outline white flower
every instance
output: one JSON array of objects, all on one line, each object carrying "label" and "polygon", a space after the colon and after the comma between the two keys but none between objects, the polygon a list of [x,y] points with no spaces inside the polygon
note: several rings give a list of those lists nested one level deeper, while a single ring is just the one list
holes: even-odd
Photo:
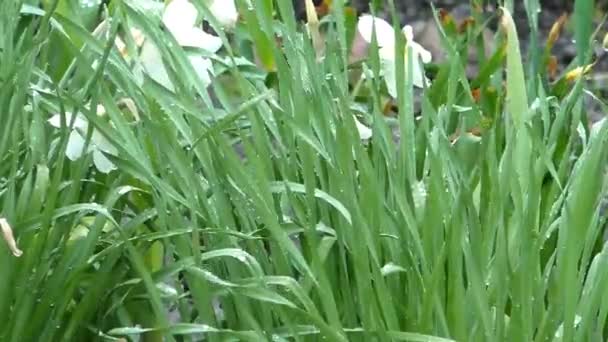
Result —
[{"label": "white flower", "polygon": [[[117,167],[103,154],[106,153],[113,155],[117,155],[117,149],[99,132],[94,129],[87,149],[85,150],[86,137],[88,128],[88,122],[84,116],[79,113],[74,119],[74,124],[69,136],[65,154],[70,160],[74,161],[80,158],[85,154],[92,153],[95,167],[102,173],[108,173]],[[48,120],[49,124],[57,128],[61,128],[60,115],[56,114]],[[66,111],[66,126],[71,122],[73,114]]]},{"label": "white flower", "polygon": [[354,116],[354,120],[361,140],[369,140],[372,136],[372,130],[363,124],[355,117]]},{"label": "white flower", "polygon": [[[181,46],[200,48],[210,53],[215,53],[221,48],[222,42],[219,37],[206,33],[200,28],[195,26],[198,13],[195,6],[189,0],[173,0],[165,8],[162,19],[164,25]],[[170,90],[175,90],[162,61],[161,53],[155,45],[147,39],[142,48],[141,57],[142,64],[150,77]],[[188,53],[188,58],[194,69],[205,87],[209,85],[211,81],[209,74],[213,72],[212,65],[209,59],[198,54],[192,53]]]},{"label": "white flower", "polygon": [[[384,77],[390,96],[397,97],[395,51],[396,46],[393,27],[389,23],[382,19],[368,15],[364,15],[359,18],[357,26],[358,33],[363,40],[369,45],[372,41],[372,35],[375,30],[376,39],[379,49],[379,55],[381,59]],[[413,30],[411,26],[405,25],[402,30],[406,40],[405,51],[406,55],[404,59],[405,63],[404,69],[407,76],[408,68],[408,49],[410,46],[413,54],[413,63],[412,77],[414,86],[422,88],[425,81],[428,82],[423,72],[423,64],[428,63],[432,60],[432,56],[430,52],[413,40]]]},{"label": "white flower", "polygon": [[238,19],[238,13],[235,4],[234,0],[210,0],[207,5],[209,10],[222,26],[226,28],[230,28],[234,27]]}]

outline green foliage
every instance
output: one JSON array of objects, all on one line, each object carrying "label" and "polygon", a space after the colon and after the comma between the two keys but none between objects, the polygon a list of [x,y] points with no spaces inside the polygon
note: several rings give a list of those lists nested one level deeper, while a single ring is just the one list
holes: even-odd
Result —
[{"label": "green foliage", "polygon": [[[382,62],[374,48],[363,62],[348,63],[357,21],[345,2],[334,0],[331,12],[320,21],[326,45],[320,59],[303,23],[295,21],[290,1],[255,0],[238,2],[241,20],[233,30],[223,31],[209,9],[210,1],[193,1],[225,42],[220,54],[209,54],[216,74],[207,88],[190,61],[194,48],[183,47],[160,25],[162,4],[138,0],[115,0],[83,9],[78,1],[52,1],[0,1],[0,215],[9,221],[23,255],[17,258],[0,242],[0,340],[5,341],[166,341],[263,341],[585,341],[606,339],[608,256],[603,240],[604,216],[602,210],[608,135],[606,123],[587,128],[583,101],[584,79],[566,77],[551,85],[541,55],[531,57],[537,65],[525,70],[515,26],[507,9],[503,14],[495,52],[480,59],[480,73],[470,81],[465,74],[465,57],[470,45],[483,55],[482,22],[462,32],[450,18],[436,18],[448,61],[432,65],[432,83],[422,91],[416,106],[412,77],[402,71],[415,65],[397,28],[397,118],[385,117],[387,94],[378,77]],[[135,26],[157,47],[174,91],[155,82],[141,67],[138,40],[127,33]],[[591,33],[589,26],[576,24],[578,55],[586,53]],[[81,134],[86,148],[80,157],[66,157],[74,147],[74,134]],[[373,129],[372,139],[362,142],[356,128],[359,119]],[[106,158],[114,170],[104,174],[95,162],[95,152]],[[584,17],[590,2],[578,0],[576,21]],[[538,1],[525,1],[529,16],[534,19]],[[116,36],[124,40],[123,51],[114,46]],[[47,122],[54,116],[60,123],[57,128]]]}]

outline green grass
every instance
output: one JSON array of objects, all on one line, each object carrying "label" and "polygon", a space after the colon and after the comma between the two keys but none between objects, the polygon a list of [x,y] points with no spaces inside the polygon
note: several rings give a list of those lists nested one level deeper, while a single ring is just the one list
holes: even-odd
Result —
[{"label": "green grass", "polygon": [[[420,108],[414,107],[412,79],[398,77],[398,117],[385,118],[386,90],[377,77],[381,63],[374,49],[364,63],[347,64],[355,21],[342,0],[333,0],[332,12],[320,21],[326,44],[320,61],[304,26],[295,21],[290,1],[238,1],[242,18],[234,31],[220,31],[218,22],[212,19],[226,45],[213,59],[217,73],[209,89],[204,88],[172,36],[161,29],[160,18],[137,0],[112,0],[107,8],[78,8],[78,1],[10,1],[0,1],[0,215],[10,223],[23,255],[17,258],[0,242],[0,341],[199,341],[319,341],[597,341],[606,339],[608,257],[603,238],[604,217],[600,209],[604,191],[608,127],[600,123],[593,132],[588,128],[584,103],[585,80],[550,82],[539,54],[532,54],[533,66],[528,68],[509,14],[502,15],[496,53],[481,60],[479,77],[467,80],[464,70],[467,45],[482,44],[479,21],[461,33],[453,22],[437,20],[449,58],[445,63],[429,66],[432,82],[422,95]],[[112,42],[136,26],[159,47],[176,92],[171,92],[140,73],[135,61],[123,58]],[[105,154],[117,168],[106,175],[96,170],[91,153],[74,161],[64,157],[74,123],[66,113],[79,112],[91,123],[83,133],[90,144],[102,136],[117,153]],[[576,24],[578,56],[585,56],[592,33],[586,21]],[[360,141],[352,114],[374,129],[370,142]],[[577,0],[577,19],[589,11],[585,1]],[[63,127],[55,128],[46,121],[60,113]],[[525,1],[529,15],[536,16],[537,1]],[[136,42],[126,39],[130,57],[136,55]],[[90,109],[103,104],[107,115],[99,116]],[[254,50],[266,68],[252,63]],[[134,104],[136,115],[123,103],[126,97]],[[273,31],[281,34],[282,45],[276,45]],[[195,1],[202,13],[207,13],[204,1]],[[394,125],[401,136],[396,143],[392,137]],[[471,93],[479,88],[479,101]]]}]

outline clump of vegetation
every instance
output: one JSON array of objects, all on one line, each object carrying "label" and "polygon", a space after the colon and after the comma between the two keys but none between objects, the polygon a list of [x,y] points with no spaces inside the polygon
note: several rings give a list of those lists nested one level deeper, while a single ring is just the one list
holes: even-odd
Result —
[{"label": "clump of vegetation", "polygon": [[[1,243],[0,339],[8,341],[238,341],[585,341],[606,339],[608,256],[603,237],[607,124],[587,120],[584,97],[590,97],[605,110],[603,99],[586,87],[585,74],[593,72],[592,44],[600,40],[591,24],[592,1],[576,0],[573,19],[578,58],[562,75],[556,74],[551,48],[566,19],[560,18],[547,42],[531,41],[540,47],[522,57],[510,0],[493,16],[500,24],[488,55],[482,0],[471,0],[472,16],[459,22],[448,11],[433,10],[446,58],[439,63],[417,40],[411,27],[398,25],[392,0],[372,2],[371,13],[356,13],[343,1],[306,2],[306,19],[297,19],[290,1],[252,0],[117,0],[107,1],[0,1],[0,226],[6,243]],[[538,0],[525,0],[532,36],[537,35]],[[465,73],[470,50],[477,54],[478,70],[472,78]],[[394,17],[388,22],[373,15],[386,5]]]}]

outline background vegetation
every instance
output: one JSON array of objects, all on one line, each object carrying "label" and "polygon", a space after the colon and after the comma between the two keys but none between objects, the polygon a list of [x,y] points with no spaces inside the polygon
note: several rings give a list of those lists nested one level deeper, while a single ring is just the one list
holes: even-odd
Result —
[{"label": "background vegetation", "polygon": [[[592,25],[593,0],[576,0],[572,18],[577,57],[564,72],[551,79],[551,41],[531,41],[538,47],[522,58],[516,28],[509,14],[514,1],[505,1],[494,49],[487,55],[481,30],[487,23],[477,9],[464,24],[445,12],[434,12],[447,60],[425,66],[431,83],[422,90],[414,89],[412,78],[398,72],[397,98],[392,100],[379,76],[382,65],[373,41],[367,59],[349,63],[357,16],[343,0],[334,0],[319,24],[321,37],[314,36],[316,24],[297,21],[291,2],[265,0],[237,1],[240,19],[235,28],[223,30],[204,0],[193,0],[207,29],[220,35],[224,48],[209,56],[216,74],[207,89],[188,61],[193,49],[181,47],[160,21],[164,3],[144,0],[82,1],[0,1],[0,216],[10,225],[22,256],[13,256],[5,243],[0,244],[0,339],[4,341],[202,341],[451,341],[600,341],[606,339],[608,256],[603,238],[604,216],[602,211],[608,132],[604,120],[592,125],[586,117],[587,98],[606,110],[603,98],[586,86],[583,67],[594,61],[591,47],[603,42]],[[128,34],[135,27],[157,46],[174,89],[165,88],[142,71],[137,39]],[[536,37],[540,1],[524,0],[531,35]],[[415,62],[403,54],[404,40],[396,24],[398,71]],[[479,72],[471,78],[465,72],[469,48],[478,56]],[[372,138],[361,141],[354,117],[373,129]],[[396,20],[393,1],[373,1],[372,13],[388,8]],[[74,153],[74,131],[84,137],[85,153]],[[484,8],[481,0],[470,1],[473,9]],[[115,46],[116,36],[124,40],[123,50]]]}]

